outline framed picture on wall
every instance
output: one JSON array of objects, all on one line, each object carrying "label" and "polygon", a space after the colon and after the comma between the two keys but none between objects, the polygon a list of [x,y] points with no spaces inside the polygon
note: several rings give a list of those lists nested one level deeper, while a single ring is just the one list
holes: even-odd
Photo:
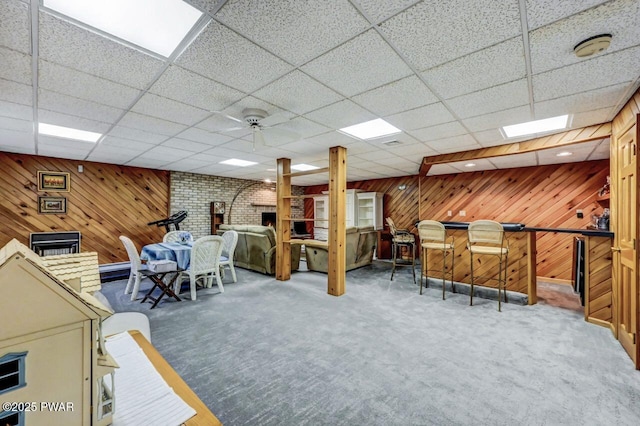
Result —
[{"label": "framed picture on wall", "polygon": [[38,191],[65,192],[70,192],[70,174],[66,172],[60,172],[38,171]]},{"label": "framed picture on wall", "polygon": [[65,197],[60,197],[38,196],[38,214],[66,214],[67,210],[67,201]]},{"label": "framed picture on wall", "polygon": [[214,214],[224,214],[225,212],[225,202],[214,202],[213,205]]}]

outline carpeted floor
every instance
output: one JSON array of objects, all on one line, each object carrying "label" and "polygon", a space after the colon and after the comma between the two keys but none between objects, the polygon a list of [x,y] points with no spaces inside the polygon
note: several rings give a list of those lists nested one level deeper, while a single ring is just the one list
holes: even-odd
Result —
[{"label": "carpeted floor", "polygon": [[499,314],[496,300],[474,299],[474,307],[468,307],[468,295],[447,293],[447,301],[441,299],[441,290],[429,287],[421,297],[406,267],[390,282],[389,264],[376,262],[371,266],[348,272],[346,294],[338,298],[326,294],[326,275],[312,272],[296,272],[288,282],[277,282],[273,278],[238,268],[238,283],[231,283],[228,273],[223,295],[215,288],[198,290],[198,299],[179,302],[165,300],[154,310],[123,295],[124,281],[104,284],[103,291],[116,311],[142,311],[150,317],[153,344],[225,425],[637,425],[640,418],[640,374],[609,330],[585,322],[581,313],[542,304],[530,306],[507,303]]}]

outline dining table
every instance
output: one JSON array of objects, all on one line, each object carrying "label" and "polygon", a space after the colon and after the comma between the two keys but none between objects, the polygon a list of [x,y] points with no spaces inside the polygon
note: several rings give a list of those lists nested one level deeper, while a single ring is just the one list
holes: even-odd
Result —
[{"label": "dining table", "polygon": [[177,267],[183,270],[189,269],[191,251],[193,244],[192,242],[187,243],[169,242],[163,242],[161,243],[154,243],[143,246],[140,256],[141,260],[149,261],[158,260],[170,260],[177,263]]}]

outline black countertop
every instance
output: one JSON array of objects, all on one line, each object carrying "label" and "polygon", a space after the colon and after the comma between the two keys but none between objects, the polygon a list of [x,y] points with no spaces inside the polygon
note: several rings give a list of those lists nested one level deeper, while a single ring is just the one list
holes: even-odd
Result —
[{"label": "black countertop", "polygon": [[[503,226],[506,232],[554,232],[563,233],[580,234],[586,236],[593,236],[614,238],[614,233],[606,230],[588,229],[551,228],[537,227],[528,227],[521,223],[501,223]],[[446,229],[459,230],[464,230],[468,229],[469,222],[456,222],[442,221]]]}]

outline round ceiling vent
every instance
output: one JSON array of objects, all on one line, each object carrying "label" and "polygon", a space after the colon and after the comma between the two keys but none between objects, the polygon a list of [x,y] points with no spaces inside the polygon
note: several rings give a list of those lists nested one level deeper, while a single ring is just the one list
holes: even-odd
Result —
[{"label": "round ceiling vent", "polygon": [[587,57],[600,52],[608,48],[610,44],[612,38],[612,34],[601,34],[586,39],[579,43],[574,47],[574,51],[577,57]]}]

